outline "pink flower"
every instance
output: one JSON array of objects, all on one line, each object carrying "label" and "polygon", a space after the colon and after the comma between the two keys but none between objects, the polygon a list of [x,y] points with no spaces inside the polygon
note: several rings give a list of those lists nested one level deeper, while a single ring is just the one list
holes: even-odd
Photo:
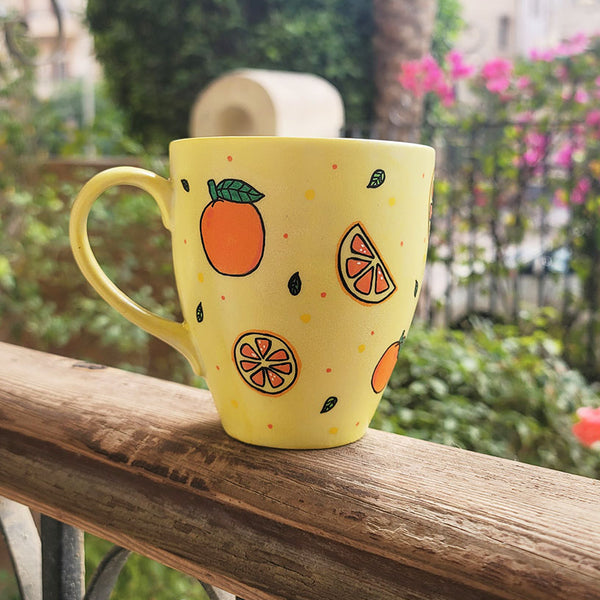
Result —
[{"label": "pink flower", "polygon": [[580,420],[572,426],[572,431],[582,444],[589,447],[600,441],[600,408],[582,407],[577,410],[577,415]]},{"label": "pink flower", "polygon": [[445,56],[446,60],[450,65],[450,75],[453,80],[458,80],[466,78],[472,75],[475,69],[474,67],[465,63],[462,54],[456,50],[452,50]]},{"label": "pink flower", "polygon": [[588,126],[596,127],[600,125],[600,109],[593,109],[587,113],[586,117],[585,122]]},{"label": "pink flower", "polygon": [[583,53],[587,50],[588,46],[588,38],[586,34],[580,31],[567,41],[563,46],[565,46],[567,56],[572,56]]},{"label": "pink flower", "polygon": [[522,76],[517,79],[516,85],[519,90],[523,90],[527,88],[531,85],[531,79],[527,76]]},{"label": "pink flower", "polygon": [[525,141],[527,148],[523,156],[523,161],[527,166],[532,167],[539,165],[544,158],[547,146],[547,137],[544,135],[534,131],[526,133]]},{"label": "pink flower", "polygon": [[511,61],[501,58],[495,58],[484,64],[481,70],[481,74],[485,81],[486,88],[493,93],[499,93],[501,94],[507,90],[510,85],[510,76],[512,75],[513,65]]},{"label": "pink flower", "polygon": [[418,98],[422,97],[425,93],[423,82],[423,72],[420,60],[414,60],[412,61],[407,61],[402,63],[399,77],[399,81],[403,87],[414,94]]},{"label": "pink flower", "polygon": [[589,100],[589,95],[586,90],[582,88],[578,88],[575,93],[574,98],[574,99],[577,103],[584,104],[588,102]]},{"label": "pink flower", "polygon": [[451,105],[454,100],[454,93],[452,88],[446,78],[446,74],[436,61],[431,55],[426,55],[421,60],[407,61],[402,64],[400,74],[398,78],[403,87],[413,93],[418,99],[427,93],[432,92],[437,95],[445,106]]},{"label": "pink flower", "polygon": [[582,178],[576,184],[571,195],[571,200],[573,204],[580,205],[584,203],[591,188],[591,184],[589,178]]},{"label": "pink flower", "polygon": [[554,158],[556,164],[564,168],[570,168],[572,164],[573,154],[576,149],[575,145],[571,142],[567,140],[561,147],[556,154]]},{"label": "pink flower", "polygon": [[544,50],[532,49],[529,54],[530,59],[534,61],[551,62],[555,59],[556,55],[556,51],[553,49],[548,49]]}]

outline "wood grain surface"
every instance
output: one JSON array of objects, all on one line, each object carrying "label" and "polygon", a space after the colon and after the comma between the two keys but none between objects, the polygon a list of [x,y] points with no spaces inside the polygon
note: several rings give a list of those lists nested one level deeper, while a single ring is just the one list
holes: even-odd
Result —
[{"label": "wood grain surface", "polygon": [[483,599],[600,600],[600,482],[373,430],[357,443],[331,450],[299,451],[265,449],[238,443],[223,432],[208,392],[176,384],[0,343],[0,494],[251,600],[402,600]]}]

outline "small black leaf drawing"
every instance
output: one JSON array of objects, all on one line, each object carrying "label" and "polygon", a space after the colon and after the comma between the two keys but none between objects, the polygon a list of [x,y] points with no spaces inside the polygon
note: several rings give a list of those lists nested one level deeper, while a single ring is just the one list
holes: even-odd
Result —
[{"label": "small black leaf drawing", "polygon": [[204,315],[202,304],[200,301],[196,309],[196,318],[199,323],[203,321]]},{"label": "small black leaf drawing", "polygon": [[186,192],[189,192],[190,190],[189,181],[188,183],[187,179],[181,179],[181,183],[183,187]]},{"label": "small black leaf drawing", "polygon": [[418,292],[419,286],[419,284],[417,280],[415,280],[414,293],[414,297],[416,298]]},{"label": "small black leaf drawing", "polygon": [[288,288],[291,294],[295,296],[299,294],[301,290],[302,282],[298,272],[295,272],[290,278],[288,282]]},{"label": "small black leaf drawing", "polygon": [[384,183],[385,179],[385,172],[381,169],[377,169],[372,174],[367,188],[378,188]]},{"label": "small black leaf drawing", "polygon": [[330,396],[332,397],[327,398],[320,412],[320,414],[322,414],[328,412],[334,408],[338,401],[338,398],[334,396]]}]

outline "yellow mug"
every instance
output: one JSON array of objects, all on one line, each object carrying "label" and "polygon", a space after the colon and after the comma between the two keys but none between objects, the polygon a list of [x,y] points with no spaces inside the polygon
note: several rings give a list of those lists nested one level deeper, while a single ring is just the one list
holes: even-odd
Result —
[{"label": "yellow mug", "polygon": [[[127,319],[176,348],[207,381],[226,433],[249,444],[282,448],[327,448],[349,443],[363,436],[376,409],[414,315],[426,262],[435,154],[433,148],[414,144],[373,140],[252,137],[186,138],[170,143],[170,180],[140,168],[118,167],[96,174],[81,190],[72,209],[70,231],[72,250],[82,273],[101,296]],[[108,187],[125,184],[139,187],[151,194],[159,206],[164,226],[171,232],[175,276],[184,320],[180,324],[151,313],[124,294],[102,271],[91,250],[87,232],[87,218],[93,202]]]}]

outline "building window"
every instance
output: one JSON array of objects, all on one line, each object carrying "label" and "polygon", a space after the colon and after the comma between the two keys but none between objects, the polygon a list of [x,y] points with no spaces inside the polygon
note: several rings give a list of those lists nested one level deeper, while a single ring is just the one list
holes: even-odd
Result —
[{"label": "building window", "polygon": [[510,41],[510,29],[511,21],[509,16],[504,15],[500,17],[498,25],[498,47],[499,51],[506,51],[509,49]]}]

